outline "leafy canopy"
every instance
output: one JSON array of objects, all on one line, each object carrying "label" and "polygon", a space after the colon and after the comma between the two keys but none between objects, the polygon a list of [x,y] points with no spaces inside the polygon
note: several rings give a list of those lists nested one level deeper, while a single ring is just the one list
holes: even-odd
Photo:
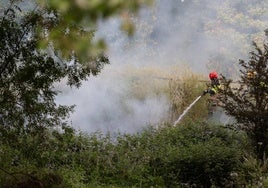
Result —
[{"label": "leafy canopy", "polygon": [[54,87],[54,83],[66,78],[68,81],[68,85],[78,87],[90,74],[95,75],[100,71],[104,64],[108,63],[107,57],[102,54],[98,54],[98,56],[89,58],[87,63],[81,64],[79,60],[75,54],[68,58],[62,58],[60,55],[60,49],[56,50],[52,44],[44,50],[38,49],[38,44],[42,39],[40,33],[40,28],[45,33],[46,27],[44,23],[57,23],[57,17],[51,18],[36,10],[32,11],[24,12],[12,1],[4,11],[0,18],[0,102],[0,121],[2,132],[11,129],[18,133],[21,133],[26,130],[28,131],[33,130],[37,127],[49,127],[64,124],[62,120],[67,116],[72,107],[56,105],[54,98],[59,93]]},{"label": "leafy canopy", "polygon": [[[224,88],[221,93],[222,93],[220,99],[227,113],[236,118],[237,122],[239,128],[246,131],[251,138],[256,148],[256,152],[259,158],[263,160],[264,153],[268,151],[268,83],[268,44],[266,39],[262,47],[258,46],[254,41],[253,43],[254,51],[250,52],[250,58],[248,62],[241,60],[239,62],[240,66],[242,67],[240,71],[241,73],[240,79],[237,83],[233,83],[232,80],[228,80],[227,78],[223,77],[223,82]],[[268,37],[267,32],[265,37]]]},{"label": "leafy canopy", "polygon": [[136,14],[141,7],[152,3],[152,0],[90,0],[92,1],[84,0],[69,1],[47,0],[38,0],[41,10],[45,9],[50,17],[50,22],[45,26],[48,31],[45,38],[40,42],[41,46],[47,46],[52,40],[55,48],[60,48],[64,56],[67,56],[75,51],[81,61],[87,59],[87,56],[96,56],[105,49],[105,43],[103,39],[95,40],[87,40],[94,36],[94,32],[98,29],[98,22],[109,18],[113,16],[118,16],[121,20],[121,28],[129,34],[133,34],[134,30],[134,25],[131,20],[131,15]]},{"label": "leafy canopy", "polygon": [[101,19],[107,19],[112,16],[125,14],[127,12],[137,12],[141,6],[150,1],[116,1],[112,0],[108,1],[56,1],[52,0],[42,1],[23,1],[9,0],[1,14],[0,29],[1,38],[0,51],[0,77],[1,75],[0,90],[1,96],[0,101],[1,107],[0,111],[2,128],[4,130],[8,127],[16,127],[18,132],[22,127],[50,126],[59,125],[73,107],[61,106],[57,106],[53,98],[59,93],[53,87],[54,83],[66,78],[69,85],[79,87],[82,80],[84,80],[90,75],[97,75],[105,63],[108,63],[108,58],[103,55],[104,43],[94,41],[94,33],[97,28],[97,22]]}]

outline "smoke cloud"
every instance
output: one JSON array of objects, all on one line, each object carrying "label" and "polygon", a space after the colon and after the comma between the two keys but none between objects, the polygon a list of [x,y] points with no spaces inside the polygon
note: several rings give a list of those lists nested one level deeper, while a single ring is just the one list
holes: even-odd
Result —
[{"label": "smoke cloud", "polygon": [[169,106],[167,98],[164,96],[146,96],[146,98],[142,100],[137,99],[129,96],[128,92],[131,88],[127,84],[126,80],[110,76],[106,69],[102,74],[104,74],[97,77],[89,79],[89,81],[85,82],[79,90],[69,90],[60,96],[58,100],[60,104],[76,104],[75,112],[71,116],[72,123],[77,128],[84,131],[91,132],[99,131],[104,132],[134,133],[144,128],[149,125],[155,125],[160,122],[158,121],[167,117],[167,111]]},{"label": "smoke cloud", "polygon": [[[252,26],[248,31],[243,31],[246,35],[241,35],[234,27],[236,23],[225,24],[226,19],[230,19],[234,11],[241,11],[241,13],[246,14],[245,10],[241,9],[249,2],[241,0],[235,2],[218,0],[204,0],[200,1],[188,0],[156,0],[154,6],[150,8],[145,8],[141,10],[137,18],[132,18],[136,26],[136,31],[135,35],[131,37],[127,37],[125,33],[120,30],[120,19],[115,18],[104,22],[100,22],[96,38],[102,37],[106,40],[109,50],[107,51],[110,61],[110,65],[107,65],[97,77],[91,77],[88,81],[84,82],[81,88],[77,90],[66,90],[61,94],[57,100],[62,104],[76,104],[75,112],[71,115],[71,119],[73,126],[87,132],[97,131],[108,132],[118,131],[130,133],[136,132],[149,125],[156,125],[167,118],[170,105],[166,95],[157,93],[147,93],[142,99],[133,97],[130,91],[134,89],[131,87],[130,80],[132,72],[128,68],[130,65],[136,69],[151,68],[157,67],[159,69],[165,71],[170,66],[182,67],[186,65],[194,72],[207,74],[210,71],[207,65],[211,58],[219,56],[228,57],[228,58],[219,59],[221,70],[228,75],[230,64],[233,65],[240,58],[247,58],[248,49],[252,39],[250,34],[255,33],[262,33],[265,28],[261,21],[267,19],[267,12],[259,15],[255,19],[261,22],[256,28]],[[128,70],[128,75],[122,74]],[[140,81],[141,89],[144,83]],[[224,13],[227,8],[230,12]]]}]

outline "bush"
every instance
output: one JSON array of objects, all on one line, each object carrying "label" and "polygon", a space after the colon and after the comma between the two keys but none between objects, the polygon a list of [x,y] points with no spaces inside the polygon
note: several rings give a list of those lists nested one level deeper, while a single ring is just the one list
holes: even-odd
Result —
[{"label": "bush", "polygon": [[161,130],[157,137],[158,143],[162,143],[162,151],[154,155],[155,157],[151,162],[151,168],[158,172],[156,173],[162,177],[166,186],[171,187],[178,186],[183,184],[210,187],[211,185],[222,186],[231,181],[231,173],[239,170],[241,163],[240,161],[242,152],[241,142],[244,142],[241,136],[221,127],[218,125],[210,125],[203,122],[197,123],[185,123],[173,128],[165,129]]},{"label": "bush", "polygon": [[[47,138],[42,140],[40,136],[24,135],[23,142],[13,143],[13,147],[3,144],[1,145],[0,172],[0,181],[2,187],[15,187],[21,183],[30,185],[32,183],[40,183],[45,187],[103,187],[107,186],[124,187],[179,187],[184,184],[188,185],[207,186],[213,185],[218,186],[222,186],[229,183],[234,183],[231,174],[238,173],[242,178],[241,167],[241,160],[245,138],[243,134],[233,132],[218,125],[209,124],[205,122],[186,122],[175,127],[166,124],[158,129],[151,127],[138,133],[131,135],[127,134],[114,136],[95,133],[91,135],[78,134],[72,129],[67,127],[60,131],[45,131],[41,134]],[[8,173],[4,172],[5,169]]]}]

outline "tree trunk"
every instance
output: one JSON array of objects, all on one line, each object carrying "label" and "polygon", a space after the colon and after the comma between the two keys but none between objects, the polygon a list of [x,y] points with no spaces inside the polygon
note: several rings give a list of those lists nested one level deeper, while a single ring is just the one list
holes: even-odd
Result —
[{"label": "tree trunk", "polygon": [[[265,130],[261,129],[257,130],[259,131],[256,131],[255,135],[255,139],[253,140],[255,140],[256,152],[257,158],[263,162],[263,161],[265,158],[267,147],[268,146],[267,133]],[[262,127],[262,128],[266,126],[262,125],[257,125],[257,127]]]}]

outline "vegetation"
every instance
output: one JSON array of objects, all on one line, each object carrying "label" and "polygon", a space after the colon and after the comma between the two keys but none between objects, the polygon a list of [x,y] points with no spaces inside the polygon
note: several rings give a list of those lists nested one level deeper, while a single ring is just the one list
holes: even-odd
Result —
[{"label": "vegetation", "polygon": [[[195,74],[190,71],[191,70],[186,71],[186,69],[183,69],[185,73],[180,73],[180,77],[176,77],[174,76],[169,82],[169,93],[171,104],[170,117],[171,115],[171,121],[175,122],[179,116],[187,107],[190,104],[199,96],[203,93],[199,91],[205,90],[203,89],[207,87],[206,82],[203,76],[201,75]],[[186,120],[196,120],[204,118],[207,118],[208,111],[207,110],[207,101],[205,100],[200,100],[191,110],[187,115]]]},{"label": "vegetation", "polygon": [[[267,40],[262,47],[257,45],[254,41],[253,45],[255,49],[250,53],[251,55],[249,61],[240,60],[241,70],[241,77],[240,81],[236,85],[238,86],[232,86],[232,80],[229,80],[223,77],[223,81],[224,87],[220,100],[223,102],[223,106],[228,113],[229,114],[235,117],[238,124],[238,129],[244,130],[249,136],[255,148],[255,152],[259,159],[264,160],[265,157],[268,150],[268,102],[268,45]],[[267,32],[265,37],[268,37]]]},{"label": "vegetation", "polygon": [[[45,38],[39,41],[40,47],[47,47],[52,41],[54,49],[60,49],[64,57],[68,57],[75,52],[76,57],[81,61],[86,61],[91,58],[97,56],[104,51],[106,47],[104,39],[94,39],[93,41],[94,33],[98,27],[98,22],[101,20],[105,20],[113,16],[118,16],[121,21],[121,29],[131,36],[134,33],[135,29],[134,25],[131,20],[131,16],[137,13],[142,6],[150,5],[153,0],[139,0],[113,1],[115,0],[103,1],[99,0],[95,1],[71,1],[39,0],[37,1],[38,11],[45,13],[49,16],[49,22],[43,22],[42,29],[46,28]],[[43,35],[43,29],[39,34]]]},{"label": "vegetation", "polygon": [[28,134],[12,145],[1,144],[1,150],[2,151],[0,180],[2,187],[10,187],[23,184],[24,183],[29,185],[37,183],[46,187],[52,185],[60,187],[79,187],[92,185],[112,185],[120,187],[148,187],[152,186],[159,187],[172,187],[184,184],[193,185],[222,185],[227,182],[231,183],[232,179],[231,172],[237,172],[241,164],[241,155],[243,151],[241,147],[245,141],[244,136],[227,130],[216,125],[210,125],[204,122],[190,122],[177,127],[164,127],[157,130],[152,127],[137,134],[131,135],[119,135],[115,138],[108,135],[102,135],[98,133],[90,135],[77,134],[72,128],[66,128],[61,132],[48,130],[43,132],[43,138]]},{"label": "vegetation", "polygon": [[0,32],[1,36],[0,53],[0,75],[1,79],[0,86],[0,91],[1,95],[0,102],[1,107],[0,111],[1,117],[1,132],[2,142],[9,143],[14,142],[14,138],[10,135],[12,132],[17,135],[32,134],[42,134],[42,129],[57,126],[64,126],[64,120],[72,109],[72,107],[56,105],[54,98],[59,93],[53,88],[53,84],[65,78],[68,80],[67,84],[71,86],[77,87],[90,75],[96,75],[100,70],[104,64],[108,63],[108,58],[101,54],[97,57],[92,58],[90,62],[82,65],[77,58],[67,59],[63,59],[57,55],[61,52],[53,50],[53,46],[45,50],[39,50],[38,44],[40,37],[37,33],[41,26],[40,22],[54,23],[56,20],[51,20],[41,15],[40,12],[30,12],[21,17],[18,13],[21,13],[21,9],[11,2],[10,6],[5,10],[0,20]]},{"label": "vegetation", "polygon": [[[135,12],[140,6],[139,1],[110,1],[111,4],[100,1],[74,1],[86,4],[75,4],[63,1],[59,4],[51,0],[32,10],[21,10],[16,1],[11,1],[1,15],[0,22],[0,120],[0,184],[2,188],[23,187],[80,187],[201,187],[264,186],[268,184],[267,160],[264,156],[267,150],[267,74],[267,44],[264,44],[263,49],[254,44],[256,51],[251,53],[252,57],[248,63],[240,61],[242,76],[237,89],[230,86],[231,81],[223,78],[222,102],[225,109],[229,114],[236,117],[239,126],[237,130],[230,129],[219,124],[213,124],[203,121],[205,111],[199,112],[205,108],[205,103],[200,103],[199,109],[194,109],[183,123],[175,127],[168,122],[156,128],[152,127],[131,135],[119,133],[115,135],[111,134],[94,133],[90,135],[74,130],[66,120],[73,107],[56,105],[54,97],[59,93],[52,85],[63,79],[68,79],[67,84],[78,88],[82,81],[91,75],[97,75],[103,66],[108,63],[108,59],[100,48],[93,48],[92,43],[95,27],[85,30],[83,18],[90,17],[94,26],[98,17],[108,18],[113,15],[120,14],[129,9]],[[196,82],[200,76],[192,74],[188,77],[181,78],[184,82],[170,79],[168,92],[174,108],[174,113],[180,113],[195,96],[200,94],[202,84]],[[257,72],[254,79],[249,79],[246,75],[249,70]],[[185,100],[176,100],[179,96],[184,96]],[[86,40],[90,44],[84,46]],[[190,90],[193,95],[188,95]]]},{"label": "vegetation", "polygon": [[[248,52],[251,48],[249,41],[254,41],[260,46],[263,42],[263,32],[267,27],[267,16],[259,16],[268,11],[268,8],[264,1],[258,0],[235,1],[228,0],[221,2],[217,9],[211,8],[210,3],[207,3],[206,7],[204,10],[208,9],[212,15],[215,15],[213,19],[208,18],[205,24],[205,32],[206,36],[210,38],[217,39],[217,43],[212,47],[217,49],[217,53],[210,54],[210,57],[207,63],[208,68],[211,70],[216,70],[222,73],[228,77],[236,77],[239,72],[239,65],[232,63],[237,61],[238,58],[245,57]],[[201,4],[206,4],[201,1],[198,2]],[[229,42],[226,41],[226,36],[229,39]]]}]

